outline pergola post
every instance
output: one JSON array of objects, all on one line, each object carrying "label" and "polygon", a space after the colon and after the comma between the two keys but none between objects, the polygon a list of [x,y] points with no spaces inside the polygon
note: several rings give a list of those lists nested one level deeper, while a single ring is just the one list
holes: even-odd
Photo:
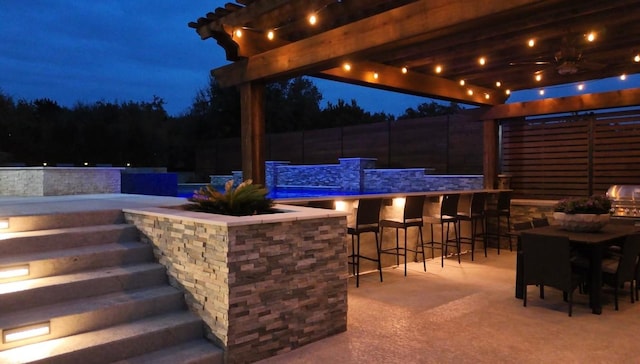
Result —
[{"label": "pergola post", "polygon": [[241,142],[242,164],[242,174],[244,180],[251,179],[257,184],[265,185],[265,100],[264,96],[265,92],[265,85],[257,81],[240,84],[241,113]]},{"label": "pergola post", "polygon": [[484,150],[483,155],[483,170],[484,188],[491,189],[496,188],[496,183],[498,171],[498,120],[483,120],[483,146]]}]

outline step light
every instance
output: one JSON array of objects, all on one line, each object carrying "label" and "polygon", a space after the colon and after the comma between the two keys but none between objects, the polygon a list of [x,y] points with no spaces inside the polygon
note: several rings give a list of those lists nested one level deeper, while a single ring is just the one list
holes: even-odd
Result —
[{"label": "step light", "polygon": [[3,343],[9,343],[30,338],[46,335],[50,334],[50,321],[14,328],[8,329],[3,331]]},{"label": "step light", "polygon": [[14,278],[17,277],[28,276],[30,273],[30,269],[28,264],[24,264],[26,265],[12,266],[4,267],[0,267],[0,279]]},{"label": "step light", "polygon": [[8,229],[9,227],[9,220],[7,219],[0,219],[0,229]]}]

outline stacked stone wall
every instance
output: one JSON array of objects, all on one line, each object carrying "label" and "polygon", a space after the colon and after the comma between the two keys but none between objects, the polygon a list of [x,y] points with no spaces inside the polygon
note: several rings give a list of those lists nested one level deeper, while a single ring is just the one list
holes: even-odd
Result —
[{"label": "stacked stone wall", "polygon": [[209,338],[225,349],[226,363],[248,363],[281,353],[346,330],[348,268],[346,242],[346,220],[345,216],[304,219],[291,219],[270,223],[229,225],[153,215],[126,212],[127,221],[136,225],[142,233],[142,239],[153,245],[158,262],[166,266],[171,284],[184,290],[188,306],[202,317],[209,330]]}]

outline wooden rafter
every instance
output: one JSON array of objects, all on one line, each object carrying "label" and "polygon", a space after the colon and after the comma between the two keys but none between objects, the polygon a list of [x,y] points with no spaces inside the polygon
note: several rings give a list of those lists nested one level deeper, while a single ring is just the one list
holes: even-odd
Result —
[{"label": "wooden rafter", "polygon": [[[317,77],[392,91],[407,93],[420,96],[441,98],[441,99],[478,105],[494,105],[503,103],[506,98],[503,92],[467,84],[464,87],[453,81],[443,78],[409,71],[404,75],[400,68],[369,62],[358,62],[351,65],[351,69],[347,71],[342,67],[338,67],[318,73]],[[376,79],[374,73],[378,75]],[[473,93],[469,94],[470,89]]]},{"label": "wooden rafter", "polygon": [[479,7],[476,1],[463,0],[453,1],[441,0],[437,2],[426,0],[422,0],[340,27],[251,57],[213,71],[222,86],[229,86],[260,79],[276,78],[305,73],[315,73],[337,66],[339,61],[345,57],[352,57],[378,48],[391,46],[395,42],[404,42],[415,37],[424,36],[430,32],[448,27],[465,21],[516,8],[520,6],[538,2],[538,0],[516,0],[508,2],[492,2]]}]

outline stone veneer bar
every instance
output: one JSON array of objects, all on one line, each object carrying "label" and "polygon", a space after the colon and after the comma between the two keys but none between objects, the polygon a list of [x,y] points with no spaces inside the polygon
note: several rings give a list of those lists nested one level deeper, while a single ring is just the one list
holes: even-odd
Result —
[{"label": "stone veneer bar", "polygon": [[275,205],[284,213],[238,217],[202,213],[166,208],[125,209],[125,218],[141,231],[142,239],[153,245],[156,259],[167,268],[171,284],[184,290],[188,307],[202,317],[208,328],[208,337],[225,349],[225,362],[230,363],[248,363],[281,353],[346,330],[348,272],[346,238],[346,214],[342,212],[307,208],[299,206]]}]

